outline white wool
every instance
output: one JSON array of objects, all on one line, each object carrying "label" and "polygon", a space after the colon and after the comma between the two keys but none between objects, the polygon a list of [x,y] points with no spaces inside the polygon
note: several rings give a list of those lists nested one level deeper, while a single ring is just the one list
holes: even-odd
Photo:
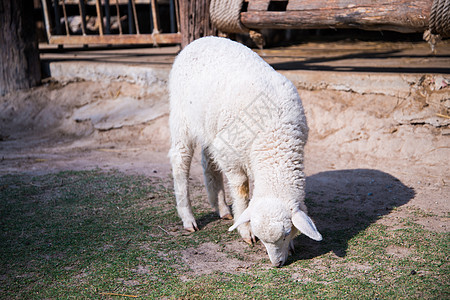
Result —
[{"label": "white wool", "polygon": [[[222,217],[230,213],[225,203],[221,172],[227,176],[233,200],[233,210],[238,230],[245,240],[254,240],[254,234],[264,242],[274,265],[285,263],[290,240],[295,236],[296,230],[291,230],[293,214],[299,211],[307,212],[304,203],[305,176],[303,172],[303,151],[308,135],[308,129],[301,101],[294,85],[265,62],[255,53],[241,44],[223,38],[207,37],[192,42],[176,58],[169,78],[170,104],[170,124],[172,143],[170,154],[173,170],[178,211],[186,229],[195,230],[197,225],[193,216],[188,193],[188,174],[193,151],[196,144],[203,148],[203,163],[209,200]],[[254,181],[253,196],[248,210],[248,178]],[[318,233],[312,238],[319,240],[320,236],[311,220],[304,214],[307,219],[304,224],[312,223],[313,229],[299,230]],[[287,232],[288,241],[282,231]]]}]

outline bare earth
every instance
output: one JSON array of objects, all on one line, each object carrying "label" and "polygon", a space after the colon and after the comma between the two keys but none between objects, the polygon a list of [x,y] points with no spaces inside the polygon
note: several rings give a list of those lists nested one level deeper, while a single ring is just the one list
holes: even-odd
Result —
[{"label": "bare earth", "polygon": [[[449,229],[450,195],[450,173],[448,164],[450,156],[450,97],[449,76],[427,75],[410,84],[409,93],[402,95],[374,92],[363,92],[297,82],[311,131],[306,149],[307,201],[311,215],[319,229],[355,227],[355,233],[377,221],[393,227],[402,226],[396,221],[415,210],[414,221],[433,231],[446,233]],[[167,155],[169,144],[167,92],[164,83],[150,87],[123,81],[82,81],[48,82],[41,87],[0,97],[0,175],[19,173],[41,174],[63,170],[104,169],[117,169],[123,172],[159,177],[171,184],[170,167]],[[186,249],[183,258],[194,273],[201,274],[217,270],[234,272],[240,268],[247,268],[258,259],[265,258],[264,250],[259,243],[251,254],[239,240],[225,245],[205,244],[197,249]],[[191,171],[195,201],[202,201],[207,206],[205,192],[201,187],[202,175],[198,154]],[[331,222],[327,216],[342,210],[354,212],[354,218]],[[234,252],[250,259],[247,265],[236,259],[223,259],[220,265],[220,253]],[[310,250],[302,251],[301,257],[308,257],[316,246],[314,242],[301,238],[296,241]],[[358,219],[358,211],[369,212],[370,219]],[[389,249],[393,255],[402,255],[403,249]],[[218,220],[204,226],[213,226]],[[346,253],[334,253],[339,257]],[[180,230],[173,234],[182,234]]]}]

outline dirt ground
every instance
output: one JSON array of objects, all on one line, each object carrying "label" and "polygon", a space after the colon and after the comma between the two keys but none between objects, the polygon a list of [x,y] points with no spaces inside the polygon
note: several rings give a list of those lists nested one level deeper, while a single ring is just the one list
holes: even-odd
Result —
[{"label": "dirt ground", "polygon": [[[310,128],[310,137],[306,147],[307,201],[317,205],[310,205],[310,213],[316,221],[318,228],[358,226],[362,224],[366,227],[375,222],[395,226],[398,219],[407,215],[406,210],[418,210],[414,221],[433,231],[448,232],[450,224],[450,173],[448,164],[450,156],[450,98],[449,75],[423,75],[418,81],[410,83],[410,91],[405,95],[391,95],[374,92],[359,92],[349,89],[332,89],[326,86],[296,82],[305,108]],[[117,169],[124,172],[159,177],[171,184],[170,167],[167,155],[169,144],[167,92],[164,84],[149,87],[122,81],[92,81],[74,80],[60,83],[48,79],[43,86],[0,97],[0,175],[19,173],[41,174],[63,170],[104,169]],[[327,222],[326,213],[332,213],[336,207],[357,212],[361,210],[371,211],[369,220],[342,220],[339,224]],[[199,187],[203,178],[198,154],[193,163],[191,177],[196,188],[194,194],[205,200],[206,192]],[[193,270],[201,273],[208,259],[189,262],[195,256],[189,248],[184,257]],[[217,255],[217,247],[207,244],[195,253]],[[225,265],[210,264],[209,268],[239,268],[228,261]],[[231,249],[240,248],[240,243],[226,245]]]}]

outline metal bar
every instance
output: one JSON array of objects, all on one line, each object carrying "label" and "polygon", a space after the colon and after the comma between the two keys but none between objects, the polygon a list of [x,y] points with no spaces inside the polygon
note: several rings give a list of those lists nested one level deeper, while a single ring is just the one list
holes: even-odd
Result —
[{"label": "metal bar", "polygon": [[111,19],[110,13],[110,9],[109,0],[104,0],[105,10],[105,17],[106,21],[105,31],[106,34],[110,34],[111,32],[111,26],[110,17]]},{"label": "metal bar", "polygon": [[97,19],[97,20],[99,27],[99,32],[100,36],[103,36],[104,34],[103,17],[102,13],[100,0],[96,0]]},{"label": "metal bar", "polygon": [[118,0],[115,0],[116,11],[118,20],[119,30],[119,34],[122,35],[123,33],[122,26],[121,22],[120,11],[118,3]]},{"label": "metal bar", "polygon": [[59,35],[61,34],[61,25],[60,21],[59,6],[58,0],[53,0],[54,5],[53,6],[54,10],[55,24],[56,34]]},{"label": "metal bar", "polygon": [[128,6],[127,4],[128,12],[128,20],[129,34],[133,34],[134,33],[133,24],[132,15],[131,0],[128,0]]},{"label": "metal bar", "polygon": [[160,31],[159,15],[158,10],[158,5],[156,0],[151,0],[152,6],[153,26],[154,25],[153,33],[159,33]]},{"label": "metal bar", "polygon": [[62,2],[63,14],[65,23],[66,35],[69,35],[70,34],[69,29],[69,27],[67,15],[65,3],[65,0],[62,0]]},{"label": "metal bar", "polygon": [[175,7],[174,0],[170,0],[169,2],[169,6],[170,24],[170,32],[172,33],[176,32],[175,25]]},{"label": "metal bar", "polygon": [[153,22],[152,7],[151,1],[149,1],[149,18],[150,28],[150,32],[153,32],[154,27]]},{"label": "metal bar", "polygon": [[43,10],[44,14],[44,21],[47,35],[47,39],[49,40],[51,36],[50,21],[48,11],[47,0],[41,0]]},{"label": "metal bar", "polygon": [[113,44],[117,45],[122,44],[177,44],[181,43],[181,33],[159,34],[153,34],[127,35],[85,35],[87,36],[75,35],[67,36],[63,35],[55,36],[51,36],[49,40],[49,44],[71,44],[75,45],[86,44]]},{"label": "metal bar", "polygon": [[86,35],[86,15],[84,3],[84,0],[79,0],[78,3],[79,10],[81,21],[82,34],[85,35]]},{"label": "metal bar", "polygon": [[136,33],[139,34],[140,34],[138,21],[138,17],[136,11],[135,0],[131,0],[132,8],[133,9],[133,13],[135,24]]}]

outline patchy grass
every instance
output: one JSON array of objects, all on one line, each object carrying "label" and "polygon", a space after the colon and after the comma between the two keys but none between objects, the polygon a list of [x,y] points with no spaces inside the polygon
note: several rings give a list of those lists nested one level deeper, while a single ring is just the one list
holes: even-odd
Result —
[{"label": "patchy grass", "polygon": [[[203,206],[196,207],[197,217],[203,230],[189,236],[179,231],[181,223],[176,214],[173,193],[160,180],[112,172],[94,171],[66,172],[34,177],[27,175],[9,175],[0,178],[0,299],[112,298],[116,294],[149,298],[273,298],[400,299],[450,299],[449,234],[431,232],[406,218],[400,220],[402,227],[395,229],[375,222],[355,233],[341,228],[323,230],[324,242],[312,245],[320,250],[303,255],[308,241],[302,237],[297,239],[300,254],[292,258],[285,267],[278,269],[267,268],[267,257],[262,257],[249,268],[230,273],[218,271],[195,277],[179,254],[185,249],[208,243],[222,245],[238,240],[238,235],[225,233],[229,224],[220,221]],[[243,252],[229,255],[230,259],[245,260],[245,253],[257,251],[249,248]],[[328,249],[346,247],[345,255],[337,255]],[[426,213],[415,210],[411,214],[426,217]],[[336,198],[332,202],[346,202],[347,198]],[[341,214],[339,218],[350,218]],[[363,211],[359,217],[365,218]]]}]

